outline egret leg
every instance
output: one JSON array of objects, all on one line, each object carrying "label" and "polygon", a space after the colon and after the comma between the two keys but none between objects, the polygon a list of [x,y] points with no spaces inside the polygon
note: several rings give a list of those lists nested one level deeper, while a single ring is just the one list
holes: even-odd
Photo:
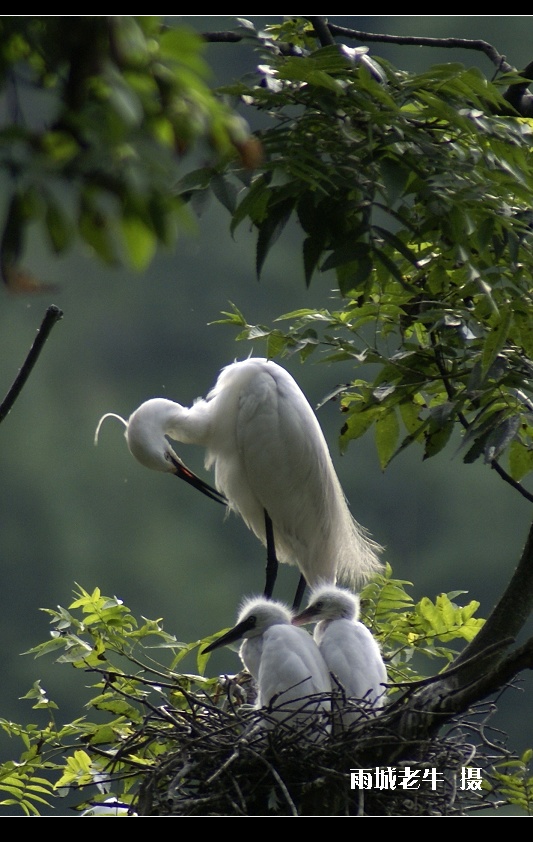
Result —
[{"label": "egret leg", "polygon": [[271,599],[277,575],[278,567],[278,562],[276,554],[272,521],[266,510],[264,511],[265,519],[266,540],[267,550],[266,579],[264,593],[264,598]]},{"label": "egret leg", "polygon": [[299,610],[302,599],[307,583],[302,573],[300,577],[296,593],[292,607],[295,612]]}]

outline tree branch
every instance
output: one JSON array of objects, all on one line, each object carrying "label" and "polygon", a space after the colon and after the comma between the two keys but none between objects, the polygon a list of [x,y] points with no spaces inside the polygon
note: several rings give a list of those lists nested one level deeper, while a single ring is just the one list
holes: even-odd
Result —
[{"label": "tree branch", "polygon": [[[365,42],[387,43],[410,46],[423,46],[450,49],[461,49],[472,50],[484,53],[500,72],[505,73],[517,72],[496,49],[489,43],[481,39],[441,38],[418,36],[405,36],[366,32],[341,26],[327,22],[327,18],[316,16],[306,16],[312,24],[318,39],[323,46],[335,43],[334,36],[340,36]],[[208,31],[200,34],[207,42],[222,42],[233,43],[243,40],[245,36],[233,31],[224,31],[216,32]]]},{"label": "tree branch", "polygon": [[233,31],[208,31],[200,33],[200,34],[203,39],[210,43],[235,43],[244,40],[245,36]]},{"label": "tree branch", "polygon": [[524,669],[533,669],[533,637],[512,653],[504,654],[528,618],[533,607],[533,523],[519,564],[504,594],[479,632],[448,669],[431,678],[412,684],[401,697],[391,703],[375,721],[367,726],[379,734],[386,733],[395,735],[397,742],[392,738],[382,744],[383,762],[391,762],[410,750],[413,743],[431,738],[441,726],[454,717],[466,712],[471,706],[497,691]]},{"label": "tree branch", "polygon": [[464,49],[478,51],[484,53],[500,72],[517,72],[496,49],[486,41],[478,39],[443,38],[391,35],[376,33],[370,33],[335,25],[329,24],[329,30],[332,35],[339,35],[363,41],[388,43],[411,46],[422,46],[452,49]]},{"label": "tree branch", "polygon": [[[455,399],[455,391],[448,375],[436,342],[435,336],[431,333],[431,341],[437,367],[448,397],[452,403]],[[533,503],[533,495],[518,482],[509,475],[496,459],[491,459],[487,462],[494,471],[506,482],[521,494],[524,498]],[[458,411],[457,416],[458,420],[465,430],[469,430],[471,426],[463,412]],[[533,62],[531,67],[533,70]]]},{"label": "tree branch", "polygon": [[[469,711],[484,698],[498,691],[522,670],[533,667],[533,638],[525,644],[494,665],[495,646],[490,646],[473,661],[451,669],[415,685],[398,699],[383,709],[377,717],[365,723],[365,740],[370,740],[372,763],[379,765],[387,765],[407,757],[412,757],[417,750],[425,752],[428,743],[445,724]],[[470,671],[472,665],[475,670],[475,678]]]},{"label": "tree branch", "polygon": [[53,327],[63,316],[63,312],[54,305],[50,305],[47,310],[32,346],[26,358],[26,359],[6,396],[0,405],[0,424],[8,414],[26,382],[36,362]]},{"label": "tree branch", "polygon": [[308,16],[307,19],[312,25],[318,40],[322,46],[327,46],[334,45],[335,41],[332,34],[326,18],[318,16]]},{"label": "tree branch", "polygon": [[530,528],[527,540],[518,565],[504,593],[492,611],[487,620],[476,636],[459,655],[453,663],[454,667],[473,657],[490,645],[508,637],[516,637],[533,610],[533,523]]},{"label": "tree branch", "polygon": [[[307,16],[307,20],[312,24],[318,39],[322,46],[334,44],[334,36],[340,36],[354,40],[365,42],[388,43],[409,46],[424,46],[436,48],[473,50],[484,53],[502,74],[516,72],[516,69],[507,62],[505,56],[501,55],[492,45],[482,39],[444,38],[392,35],[380,33],[371,33],[330,23],[323,16]],[[245,39],[245,34],[241,35],[234,31],[222,31],[218,32],[208,31],[200,34],[207,42],[219,42],[234,43]]]},{"label": "tree branch", "polygon": [[522,495],[526,499],[530,502],[533,502],[533,494],[528,491],[517,481],[512,478],[501,466],[495,459],[491,459],[489,462],[490,467],[495,470],[498,475]]}]

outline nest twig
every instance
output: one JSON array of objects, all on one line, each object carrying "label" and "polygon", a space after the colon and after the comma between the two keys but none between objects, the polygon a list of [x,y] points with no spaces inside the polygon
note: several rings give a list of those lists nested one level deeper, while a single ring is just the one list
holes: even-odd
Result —
[{"label": "nest twig", "polygon": [[[333,708],[330,723],[316,723],[308,713],[310,701],[315,704],[320,697],[302,699],[302,706],[281,719],[279,705],[260,712],[251,706],[242,686],[231,682],[221,689],[221,697],[199,702],[197,696],[190,711],[172,711],[174,749],[143,780],[136,807],[139,815],[156,816],[464,816],[475,811],[504,805],[494,796],[493,764],[510,758],[500,736],[488,723],[496,707],[490,704],[478,705],[467,714],[448,723],[445,735],[399,746],[397,736],[388,728],[386,710],[376,716],[364,702],[344,699],[340,691],[333,694]],[[348,729],[330,733],[336,706],[354,705],[360,713],[360,721]],[[483,785],[478,789],[464,787],[465,768],[475,768]],[[158,730],[153,711],[146,721],[141,739],[157,739]],[[415,774],[419,786],[404,786],[410,772]],[[383,763],[390,747],[391,767]],[[367,786],[351,786],[364,778]],[[167,728],[164,740],[170,741]]]}]

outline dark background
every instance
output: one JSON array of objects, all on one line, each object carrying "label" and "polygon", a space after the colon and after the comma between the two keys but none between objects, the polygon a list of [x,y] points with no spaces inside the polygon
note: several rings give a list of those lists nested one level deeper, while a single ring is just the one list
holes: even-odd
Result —
[{"label": "dark background", "polygon": [[[242,522],[174,478],[145,470],[129,455],[119,423],[108,419],[102,428],[98,447],[93,446],[96,424],[110,410],[127,417],[146,398],[163,395],[187,404],[210,389],[223,365],[250,354],[264,355],[263,344],[235,343],[235,329],[212,324],[233,301],[251,322],[269,325],[277,315],[301,307],[336,306],[335,277],[317,276],[308,290],[303,281],[300,234],[295,229],[285,232],[267,259],[260,283],[254,273],[254,235],[241,226],[232,240],[227,212],[213,200],[199,221],[196,234],[182,234],[174,250],[159,253],[148,271],[109,270],[81,248],[60,260],[51,257],[37,236],[30,238],[24,264],[41,279],[57,285],[55,293],[18,299],[0,290],[0,394],[6,392],[25,357],[49,303],[64,311],[25,389],[0,429],[1,523],[0,655],[2,660],[0,718],[44,724],[47,717],[21,698],[38,678],[58,707],[57,720],[63,723],[82,715],[92,678],[46,658],[37,660],[23,653],[49,636],[49,621],[41,609],[70,604],[76,584],[120,597],[137,617],[164,618],[164,627],[183,641],[193,641],[232,624],[242,596],[263,590],[264,551]],[[424,464],[421,451],[409,450],[381,473],[371,432],[340,456],[337,441],[342,421],[336,403],[328,403],[318,413],[342,483],[355,516],[384,546],[395,577],[410,581],[414,599],[460,589],[481,603],[478,616],[486,616],[508,581],[524,545],[531,517],[530,505],[483,464],[463,465],[454,445]],[[532,16],[333,17],[332,21],[367,31],[486,39],[519,68],[532,60]],[[533,745],[530,676],[523,676],[519,687],[504,693],[495,722],[509,733],[511,746],[519,750]],[[398,67],[418,71],[448,60],[477,65],[491,76],[489,60],[470,51],[384,46],[370,45],[370,54],[385,56]],[[302,366],[297,356],[281,361],[295,377],[314,406],[339,383],[357,375],[350,366],[322,364],[318,354]],[[207,49],[216,85],[251,71],[260,59],[242,45],[216,45]],[[230,17],[192,17],[171,19],[206,31],[233,26]],[[228,649],[213,654],[208,673],[235,672],[241,664]],[[291,601],[298,577],[295,568],[282,568],[275,596]],[[177,449],[189,465],[203,475],[203,452],[186,446]],[[0,733],[0,757],[17,759],[22,747]],[[195,657],[188,656],[183,671],[196,671]],[[257,26],[280,19],[252,17]]]}]

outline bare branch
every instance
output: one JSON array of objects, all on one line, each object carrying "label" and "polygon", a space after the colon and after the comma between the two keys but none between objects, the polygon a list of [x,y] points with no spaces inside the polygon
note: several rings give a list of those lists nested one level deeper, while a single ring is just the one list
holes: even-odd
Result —
[{"label": "bare branch", "polygon": [[[340,36],[354,40],[365,42],[388,43],[409,46],[423,46],[436,48],[473,50],[484,54],[495,66],[499,72],[506,73],[517,72],[515,68],[508,63],[505,57],[498,52],[492,45],[482,39],[442,38],[419,36],[406,36],[364,32],[364,31],[341,26],[328,22],[326,18],[319,16],[308,16],[307,18],[312,24],[318,39],[323,46],[335,43],[334,36]],[[202,37],[209,42],[220,42],[233,43],[243,40],[245,36],[233,31],[211,32],[202,32]]]},{"label": "bare branch", "polygon": [[517,72],[496,49],[486,41],[478,39],[443,38],[391,35],[365,32],[331,24],[329,24],[329,29],[332,35],[339,35],[363,41],[398,44],[398,45],[435,47],[449,49],[464,49],[478,51],[484,53],[500,72]]},{"label": "bare branch", "polygon": [[323,46],[335,45],[335,41],[332,34],[326,18],[318,16],[308,16],[307,19],[313,26],[316,35],[322,47]]},{"label": "bare branch", "polygon": [[533,502],[533,495],[528,491],[517,481],[512,478],[501,466],[495,459],[491,459],[489,463],[491,468],[494,469],[499,476],[516,490],[526,499],[531,502]]},{"label": "bare branch", "polygon": [[8,414],[26,382],[36,362],[53,327],[63,316],[63,312],[55,305],[50,305],[47,310],[30,351],[16,378],[3,401],[0,405],[0,424]]}]

